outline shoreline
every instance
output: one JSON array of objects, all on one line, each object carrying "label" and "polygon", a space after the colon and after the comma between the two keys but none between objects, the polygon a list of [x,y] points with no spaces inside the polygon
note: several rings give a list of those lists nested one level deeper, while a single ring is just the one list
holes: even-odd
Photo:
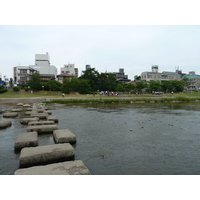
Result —
[{"label": "shoreline", "polygon": [[43,103],[41,102],[50,103],[63,103],[61,104],[70,103],[117,103],[153,103],[180,102],[200,102],[200,98],[196,98],[188,97],[190,98],[184,97],[129,97],[109,98],[83,98],[79,98],[81,97],[75,98],[71,97],[59,98],[47,98],[38,97],[34,98],[0,98],[0,105],[15,105],[18,103],[29,103],[27,104],[36,103]]},{"label": "shoreline", "polygon": [[0,98],[0,105],[16,105],[18,103],[28,103],[26,104],[33,103],[43,103],[41,102],[46,101],[46,98]]}]

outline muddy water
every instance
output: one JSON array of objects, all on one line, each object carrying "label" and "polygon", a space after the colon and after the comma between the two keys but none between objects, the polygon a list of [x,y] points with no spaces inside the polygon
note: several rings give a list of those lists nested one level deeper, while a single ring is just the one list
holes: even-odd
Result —
[{"label": "muddy water", "polygon": [[[49,107],[53,114],[59,118],[58,128],[63,129],[68,128],[77,135],[77,142],[74,146],[76,160],[81,159],[91,172],[91,174],[118,175],[166,174],[200,174],[200,103],[194,103],[187,104],[183,103],[174,103],[172,104],[107,104],[96,105],[92,104],[82,105],[72,105],[68,106],[64,105],[54,104]],[[13,150],[16,137],[18,133],[26,130],[26,126],[20,124],[19,119],[24,116],[23,112],[16,118],[12,120],[13,126],[0,131],[0,174],[13,174],[18,168],[18,160],[19,154],[15,154]],[[39,135],[39,145],[54,144],[52,135]],[[1,108],[2,112],[6,108]],[[2,115],[0,115],[0,120],[2,120]]]}]

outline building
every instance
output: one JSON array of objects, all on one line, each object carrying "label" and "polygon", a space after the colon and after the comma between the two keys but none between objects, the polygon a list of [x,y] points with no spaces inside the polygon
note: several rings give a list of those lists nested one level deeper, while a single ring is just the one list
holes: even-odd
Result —
[{"label": "building", "polygon": [[57,78],[60,83],[63,83],[64,79],[68,78],[70,81],[72,77],[72,75],[65,73],[63,73],[58,75],[57,74]]},{"label": "building", "polygon": [[27,86],[30,79],[31,75],[35,70],[32,69],[28,66],[17,66],[13,68],[14,72],[14,80],[13,80],[15,85],[23,86]]},{"label": "building", "polygon": [[78,68],[74,68],[75,72],[75,77],[79,78],[78,77]]},{"label": "building", "polygon": [[17,66],[13,68],[14,76],[14,84],[18,85],[19,86],[27,86],[29,81],[32,74],[32,73],[36,72],[40,74],[41,79],[43,82],[47,82],[48,80],[52,80],[56,78],[57,74],[57,68],[53,65],[50,64],[50,57],[48,53],[48,52],[45,54],[35,54],[35,65],[23,66]]},{"label": "building", "polygon": [[50,64],[50,57],[48,53],[48,52],[45,54],[35,54],[35,65],[30,65],[31,68],[38,71],[38,72],[41,76],[45,77],[45,75],[49,75],[48,76],[47,78],[48,78],[50,74],[52,78],[53,76],[54,78],[54,80],[57,75],[57,68],[53,65]]},{"label": "building", "polygon": [[188,72],[190,73],[182,77],[184,78],[188,78],[189,86],[188,84],[187,90],[200,90],[200,75],[196,75],[194,71],[190,71],[192,72]]},{"label": "building", "polygon": [[86,71],[88,69],[91,69],[91,65],[87,64],[85,67]]},{"label": "building", "polygon": [[[119,71],[120,72],[112,72],[111,71],[112,75],[113,73],[116,79],[117,84],[118,83],[121,82],[123,85],[126,84],[132,80],[128,79],[128,75],[125,75],[124,70],[124,68],[120,68]],[[107,74],[111,74],[107,72],[105,74],[109,75]]]},{"label": "building", "polygon": [[152,67],[152,71],[150,72],[142,72],[141,75],[141,80],[146,81],[162,81],[177,80],[181,80],[181,74],[177,72],[179,71],[173,72],[164,71],[161,73],[158,72],[158,65],[153,65]]},{"label": "building", "polygon": [[78,68],[75,68],[74,64],[65,64],[64,67],[61,68],[61,74],[70,74],[72,76],[78,77]]}]

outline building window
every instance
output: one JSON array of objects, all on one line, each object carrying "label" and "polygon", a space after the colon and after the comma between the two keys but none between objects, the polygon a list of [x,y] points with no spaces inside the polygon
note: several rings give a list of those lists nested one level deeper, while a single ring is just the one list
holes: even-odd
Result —
[{"label": "building window", "polygon": [[25,77],[20,77],[20,80],[25,80]]},{"label": "building window", "polygon": [[27,73],[27,69],[20,69],[20,74],[26,74]]}]

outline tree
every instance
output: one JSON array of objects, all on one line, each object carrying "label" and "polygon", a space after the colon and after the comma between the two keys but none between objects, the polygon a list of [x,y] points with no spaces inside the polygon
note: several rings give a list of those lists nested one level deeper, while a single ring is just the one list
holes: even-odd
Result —
[{"label": "tree", "polygon": [[147,84],[146,83],[142,81],[143,82],[137,82],[136,85],[136,89],[139,93],[140,91],[141,93],[142,89],[147,88]]},{"label": "tree", "polygon": [[44,90],[58,91],[62,91],[61,90],[62,83],[59,82],[55,80],[50,80],[46,83],[42,83],[42,86],[44,86]]},{"label": "tree", "polygon": [[134,91],[136,88],[137,87],[133,84],[130,83],[125,86],[124,87],[125,91],[130,92]]},{"label": "tree", "polygon": [[83,75],[79,78],[82,79],[87,79],[92,91],[96,91],[99,90],[99,83],[100,85],[99,80],[99,74],[97,70],[94,69],[96,68],[92,68],[88,69],[84,71],[83,70]]},{"label": "tree", "polygon": [[189,79],[190,78],[184,77],[181,81],[183,85],[183,87],[188,88],[190,84]]},{"label": "tree", "polygon": [[32,90],[41,90],[41,86],[42,86],[41,82],[40,75],[39,73],[34,73],[31,75],[31,79],[28,83],[28,84]]},{"label": "tree", "polygon": [[183,83],[182,81],[176,80],[171,80],[170,82],[173,88],[172,91],[177,92],[182,92],[184,88]]},{"label": "tree", "polygon": [[74,77],[72,77],[72,79],[70,81],[70,92],[78,92],[79,90],[80,84],[80,80],[78,78]]},{"label": "tree", "polygon": [[171,81],[162,81],[161,83],[162,91],[165,92],[169,92],[173,90],[173,87],[171,83],[169,82]]},{"label": "tree", "polygon": [[119,92],[124,92],[124,85],[123,87],[122,83],[118,83],[116,87],[116,91]]},{"label": "tree", "polygon": [[160,81],[149,81],[151,82],[147,82],[149,83],[148,86],[148,87],[151,92],[154,91],[161,91],[162,89]]},{"label": "tree", "polygon": [[115,74],[109,73],[110,74],[101,73],[99,76],[99,90],[104,91],[115,91],[117,85],[115,76],[113,75]]},{"label": "tree", "polygon": [[79,89],[78,92],[81,94],[86,94],[90,92],[91,90],[91,88],[87,79],[82,79],[78,80],[80,81]]},{"label": "tree", "polygon": [[64,93],[69,93],[70,91],[70,81],[67,77],[65,80],[64,78],[63,84],[61,88],[61,91]]},{"label": "tree", "polygon": [[139,76],[135,75],[134,78],[134,80],[141,80],[141,76]]},{"label": "tree", "polygon": [[9,83],[10,87],[13,87],[13,80],[14,79],[10,78]]}]

